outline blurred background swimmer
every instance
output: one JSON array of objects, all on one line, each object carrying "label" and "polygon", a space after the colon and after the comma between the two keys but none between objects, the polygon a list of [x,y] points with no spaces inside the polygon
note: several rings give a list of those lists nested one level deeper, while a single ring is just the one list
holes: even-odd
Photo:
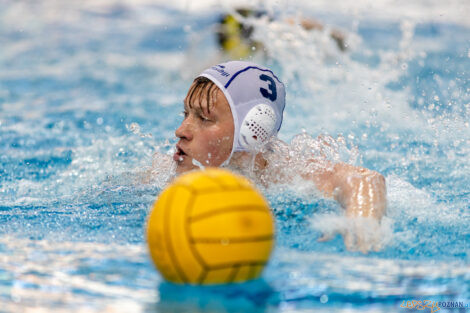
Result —
[{"label": "blurred background swimmer", "polygon": [[[272,61],[276,62],[280,56],[279,42],[290,47],[296,46],[296,49],[309,49],[314,48],[315,52],[311,51],[311,61],[313,65],[321,60],[332,64],[336,63],[358,39],[352,34],[348,34],[346,39],[346,33],[310,17],[304,17],[299,14],[269,13],[260,6],[244,6],[239,8],[233,7],[227,7],[220,13],[220,17],[202,31],[191,33],[189,46],[186,52],[185,60],[182,65],[181,76],[186,79],[191,79],[205,68],[230,60],[244,60],[264,63]],[[195,59],[199,60],[198,64],[193,63]],[[215,45],[216,49],[207,49]]]},{"label": "blurred background swimmer", "polygon": [[[190,87],[184,102],[184,119],[174,134],[178,138],[173,157],[176,174],[205,167],[226,167],[251,178],[259,185],[268,186],[279,184],[289,184],[296,181],[319,191],[321,195],[335,199],[345,210],[345,214],[353,227],[346,228],[342,233],[346,247],[350,250],[359,250],[363,252],[380,249],[380,222],[386,211],[386,189],[384,176],[374,171],[329,159],[322,151],[332,143],[322,137],[316,142],[317,147],[311,151],[297,151],[276,137],[282,125],[286,94],[284,85],[274,73],[269,69],[254,63],[243,61],[231,61],[210,67],[197,76]],[[169,156],[156,152],[153,162],[153,175],[159,175],[158,170]],[[329,240],[333,234],[328,234],[319,240]]]},{"label": "blurred background swimmer", "polygon": [[[216,30],[217,36],[217,42],[224,52],[232,59],[245,59],[252,55],[257,51],[263,51],[265,48],[262,43],[254,38],[254,21],[261,19],[273,20],[266,11],[245,7],[243,8],[238,8],[222,16]],[[301,17],[297,18],[289,17],[283,21],[291,25],[300,25],[305,31],[325,31],[324,25],[318,21],[312,18],[305,18]],[[328,30],[329,37],[335,42],[338,49],[344,52],[347,48],[347,44],[343,33],[336,29]]]}]

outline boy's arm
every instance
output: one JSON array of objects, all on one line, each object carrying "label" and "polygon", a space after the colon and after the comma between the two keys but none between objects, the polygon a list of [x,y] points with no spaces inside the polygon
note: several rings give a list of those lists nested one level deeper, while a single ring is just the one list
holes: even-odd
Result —
[{"label": "boy's arm", "polygon": [[312,177],[318,189],[328,197],[331,197],[338,201],[345,210],[348,217],[372,217],[380,220],[385,213],[386,209],[386,188],[384,176],[376,172],[362,167],[358,167],[343,163],[339,163],[334,165],[332,169],[327,169],[316,172]]},{"label": "boy's arm", "polygon": [[[339,163],[334,165],[329,169],[319,170],[305,178],[313,179],[318,189],[325,194],[325,196],[333,198],[338,201],[345,210],[346,216],[351,218],[360,217],[372,217],[371,221],[378,230],[379,223],[386,211],[386,186],[384,177],[380,174],[374,171],[365,168],[353,166],[345,163]],[[351,233],[343,234],[345,243],[349,250],[358,249],[365,253],[372,248],[378,250],[378,245],[371,243],[362,235],[365,230],[361,229],[356,229]],[[381,238],[375,238],[376,241]]]}]

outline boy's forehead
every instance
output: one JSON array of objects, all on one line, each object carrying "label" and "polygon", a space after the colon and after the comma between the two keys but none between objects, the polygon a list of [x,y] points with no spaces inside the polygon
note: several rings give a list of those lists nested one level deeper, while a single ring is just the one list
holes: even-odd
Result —
[{"label": "boy's forehead", "polygon": [[223,108],[226,104],[229,109],[228,101],[222,91],[214,84],[206,85],[196,85],[193,81],[193,83],[189,89],[188,93],[185,98],[184,102],[185,106],[189,106],[191,108],[199,108],[205,110],[214,108],[218,107]]},{"label": "boy's forehead", "polygon": [[184,101],[186,106],[187,105],[191,107],[194,106],[207,106],[207,104],[212,105],[215,90],[211,90],[211,85],[197,85],[194,81],[189,90]]}]

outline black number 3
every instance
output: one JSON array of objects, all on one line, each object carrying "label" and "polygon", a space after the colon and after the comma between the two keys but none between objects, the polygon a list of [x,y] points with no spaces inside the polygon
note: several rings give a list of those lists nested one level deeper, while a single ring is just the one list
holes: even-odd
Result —
[{"label": "black number 3", "polygon": [[263,74],[261,74],[259,78],[264,81],[268,82],[268,84],[269,92],[268,90],[264,88],[260,88],[260,93],[261,91],[262,96],[272,101],[275,101],[277,97],[277,95],[276,86],[274,81],[270,76]]}]

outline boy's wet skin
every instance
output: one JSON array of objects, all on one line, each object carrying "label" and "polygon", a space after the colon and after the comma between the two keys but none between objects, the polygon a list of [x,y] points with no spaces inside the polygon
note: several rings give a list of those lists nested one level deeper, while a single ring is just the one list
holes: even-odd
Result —
[{"label": "boy's wet skin", "polygon": [[193,163],[193,159],[200,163],[201,165],[218,167],[229,158],[232,148],[234,133],[234,124],[230,107],[223,93],[215,86],[195,89],[195,83],[193,83],[184,102],[184,120],[175,132],[176,137],[179,138],[173,158],[177,163],[177,174],[199,167]]}]

